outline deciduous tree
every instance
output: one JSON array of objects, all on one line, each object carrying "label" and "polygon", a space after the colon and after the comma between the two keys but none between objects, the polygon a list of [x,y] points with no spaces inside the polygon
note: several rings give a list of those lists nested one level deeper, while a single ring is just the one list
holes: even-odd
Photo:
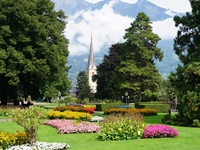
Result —
[{"label": "deciduous tree", "polygon": [[8,98],[16,99],[22,96],[30,95],[34,98],[41,96],[45,96],[49,97],[56,96],[59,89],[63,93],[66,91],[70,83],[67,78],[68,66],[67,68],[68,46],[68,42],[63,33],[66,26],[66,17],[62,11],[55,12],[54,3],[49,0],[1,0],[0,3],[0,70],[0,97],[2,104],[6,104]]}]

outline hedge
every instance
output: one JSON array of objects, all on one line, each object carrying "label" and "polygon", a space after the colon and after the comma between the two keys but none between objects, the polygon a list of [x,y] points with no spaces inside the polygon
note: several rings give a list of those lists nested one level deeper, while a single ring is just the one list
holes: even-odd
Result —
[{"label": "hedge", "polygon": [[108,103],[104,104],[96,104],[96,111],[103,111],[107,110],[111,108],[114,108],[119,107],[125,105],[124,103]]},{"label": "hedge", "polygon": [[149,103],[143,102],[145,103],[142,102],[140,103],[136,103],[136,108],[148,108],[155,109],[159,112],[157,113],[168,113],[168,112],[170,108],[170,104],[166,104],[156,103]]}]

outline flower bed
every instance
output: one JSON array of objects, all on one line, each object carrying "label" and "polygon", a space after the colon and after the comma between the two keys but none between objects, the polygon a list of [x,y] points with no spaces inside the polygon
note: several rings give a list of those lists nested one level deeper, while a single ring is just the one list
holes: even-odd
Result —
[{"label": "flower bed", "polygon": [[4,149],[10,146],[19,145],[23,144],[28,142],[28,140],[27,136],[25,132],[9,133],[8,132],[0,131],[0,150],[1,148]]},{"label": "flower bed", "polygon": [[43,124],[51,126],[57,128],[59,134],[63,134],[78,133],[94,133],[99,131],[100,129],[100,127],[99,126],[89,122],[80,121],[82,122],[77,122],[73,120],[64,120],[58,119],[60,120],[50,120],[43,123]]},{"label": "flower bed", "polygon": [[80,112],[66,111],[62,112],[58,111],[50,111],[47,116],[48,116],[49,119],[70,119],[81,120],[90,121],[92,117],[89,113]]},{"label": "flower bed", "polygon": [[100,124],[100,126],[101,130],[98,132],[97,139],[101,141],[114,140],[128,140],[141,138],[143,134],[143,132],[145,128],[145,124],[143,116],[141,114],[137,113],[138,114],[126,114],[122,116],[123,115],[110,115],[105,118]]},{"label": "flower bed", "polygon": [[143,138],[170,138],[177,137],[178,135],[178,131],[174,129],[171,127],[164,125],[159,124],[157,125],[151,125],[147,126],[145,130],[144,131]]},{"label": "flower bed", "polygon": [[54,108],[54,111],[59,111],[60,110],[62,112],[69,110],[71,111],[80,112],[86,112],[92,114],[93,114],[96,108],[97,107],[87,106],[85,104],[85,106],[81,104],[77,104],[75,105],[62,106],[58,107],[58,106]]},{"label": "flower bed", "polygon": [[70,146],[64,143],[53,143],[41,142],[37,142],[33,144],[35,145],[31,146],[30,144],[24,144],[20,146],[13,146],[10,148],[6,150],[65,150],[70,148]]}]

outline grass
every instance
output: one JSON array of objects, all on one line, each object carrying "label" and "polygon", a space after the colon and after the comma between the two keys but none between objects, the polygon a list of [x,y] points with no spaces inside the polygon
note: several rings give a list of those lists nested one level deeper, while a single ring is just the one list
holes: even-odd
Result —
[{"label": "grass", "polygon": [[[99,141],[95,140],[95,139],[97,135],[96,133],[80,134],[58,134],[56,129],[52,127],[44,125],[41,125],[38,132],[39,140],[39,141],[50,142],[63,142],[68,144],[71,146],[71,150],[110,150],[114,149],[119,150],[123,149],[126,150],[132,149],[143,150],[149,149],[154,150],[188,150],[199,149],[200,143],[199,144],[200,138],[200,132],[199,128],[182,127],[174,126],[172,127],[179,131],[179,136],[176,138],[143,139],[123,141]],[[0,130],[5,131],[12,133],[16,131],[23,131],[23,128],[11,121],[6,121],[8,122],[0,122]],[[145,117],[145,122],[148,124],[160,124],[162,118],[164,114],[160,114],[156,116],[151,116]],[[95,115],[102,115],[102,112],[95,112]]]}]

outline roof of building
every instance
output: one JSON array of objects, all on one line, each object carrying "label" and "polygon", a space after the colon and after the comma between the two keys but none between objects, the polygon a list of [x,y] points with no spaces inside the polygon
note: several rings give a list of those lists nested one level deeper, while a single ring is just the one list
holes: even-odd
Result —
[{"label": "roof of building", "polygon": [[91,37],[90,50],[90,51],[88,59],[88,69],[91,68],[96,68],[94,57],[93,45],[92,36]]}]

